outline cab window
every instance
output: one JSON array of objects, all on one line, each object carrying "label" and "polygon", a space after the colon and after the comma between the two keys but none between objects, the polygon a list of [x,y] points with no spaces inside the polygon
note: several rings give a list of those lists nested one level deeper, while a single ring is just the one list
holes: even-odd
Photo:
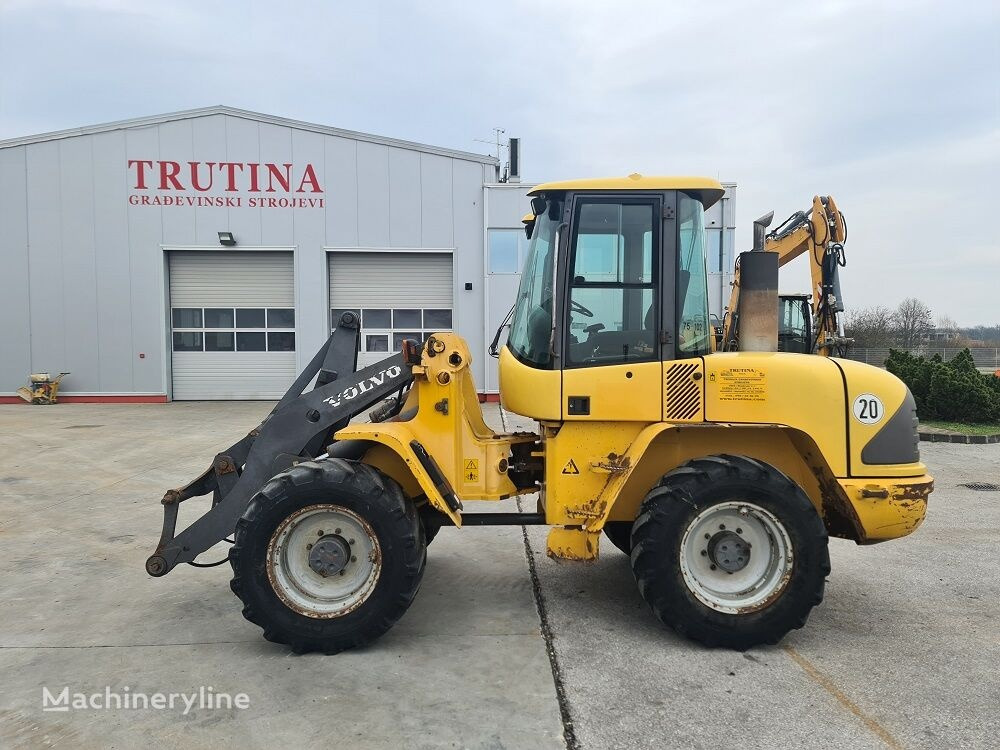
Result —
[{"label": "cab window", "polygon": [[657,242],[655,226],[656,204],[651,201],[618,202],[609,200],[581,200],[576,204],[575,231],[571,244],[567,350],[567,366],[601,365],[651,360],[657,357],[658,298],[654,280],[658,277],[658,254],[652,251]]}]

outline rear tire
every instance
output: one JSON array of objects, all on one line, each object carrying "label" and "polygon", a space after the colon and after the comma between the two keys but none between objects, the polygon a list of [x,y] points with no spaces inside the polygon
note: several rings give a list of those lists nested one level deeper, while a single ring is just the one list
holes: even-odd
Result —
[{"label": "rear tire", "polygon": [[300,464],[270,479],[252,499],[238,524],[229,557],[234,574],[230,588],[244,602],[243,616],[263,629],[266,640],[289,645],[295,653],[318,651],[330,654],[370,643],[386,632],[406,612],[420,585],[427,553],[419,516],[397,483],[366,464],[334,458]]},{"label": "rear tire", "polygon": [[803,490],[775,468],[746,457],[723,455],[696,459],[668,473],[647,496],[633,528],[631,562],[639,590],[657,618],[680,634],[708,645],[744,650],[756,645],[777,643],[789,630],[803,627],[812,608],[820,603],[830,566],[825,525]]}]

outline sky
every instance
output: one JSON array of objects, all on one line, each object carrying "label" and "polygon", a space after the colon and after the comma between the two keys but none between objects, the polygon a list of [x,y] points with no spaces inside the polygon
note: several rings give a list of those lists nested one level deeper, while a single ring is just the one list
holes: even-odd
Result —
[{"label": "sky", "polygon": [[[495,126],[522,138],[523,180],[532,181],[629,174],[695,174],[736,182],[737,250],[750,249],[752,219],[774,209],[776,221],[811,204],[813,194],[833,194],[849,223],[848,264],[841,274],[847,308],[895,304],[912,295],[962,325],[1000,323],[1000,237],[990,229],[998,212],[991,200],[1000,180],[1000,2],[761,1],[551,2],[238,2],[107,0],[0,0],[0,139],[217,104],[462,150],[487,152]],[[782,270],[782,292],[808,290],[806,260],[802,257]]]}]

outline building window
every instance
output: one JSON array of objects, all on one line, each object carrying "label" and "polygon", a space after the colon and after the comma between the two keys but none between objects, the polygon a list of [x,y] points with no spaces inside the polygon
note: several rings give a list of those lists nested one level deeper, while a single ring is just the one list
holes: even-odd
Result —
[{"label": "building window", "polygon": [[173,308],[171,312],[173,327],[172,341],[174,352],[236,352],[295,351],[294,308],[213,308]]},{"label": "building window", "polygon": [[519,273],[528,242],[523,229],[488,229],[488,274],[515,274]]},{"label": "building window", "polygon": [[349,311],[354,313],[360,317],[362,329],[361,352],[387,353],[400,351],[402,339],[411,339],[420,342],[436,332],[452,330],[453,318],[452,309],[434,308],[421,309],[415,308],[333,308],[331,312],[331,325],[334,330],[342,314]]}]

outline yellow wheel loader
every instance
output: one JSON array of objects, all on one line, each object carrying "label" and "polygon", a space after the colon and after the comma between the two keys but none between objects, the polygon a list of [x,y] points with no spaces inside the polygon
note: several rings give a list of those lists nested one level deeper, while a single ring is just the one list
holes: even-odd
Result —
[{"label": "yellow wheel loader", "polygon": [[[244,615],[262,628],[266,638],[301,651],[335,652],[374,641],[401,617],[418,591],[429,541],[445,526],[546,525],[548,556],[585,565],[598,557],[603,534],[628,555],[640,593],[661,622],[703,644],[741,649],[778,640],[800,626],[821,599],[829,567],[828,536],[869,544],[906,536],[921,524],[933,483],[918,455],[914,400],[902,382],[884,370],[841,359],[780,352],[713,353],[705,267],[704,213],[724,192],[711,178],[631,177],[550,183],[533,189],[530,246],[499,366],[503,407],[538,422],[535,432],[498,434],[485,424],[470,371],[471,353],[461,337],[439,332],[378,364],[356,371],[359,320],[347,311],[331,338],[261,425],[217,457],[203,475],[164,496],[164,532],[145,569],[157,577],[180,565],[230,564]],[[535,510],[515,513],[462,512],[464,501],[530,496]],[[178,534],[176,527],[179,504],[200,495],[212,495],[211,509]],[[228,558],[209,564],[195,559],[236,530]],[[369,423],[351,420],[371,408]]]}]

